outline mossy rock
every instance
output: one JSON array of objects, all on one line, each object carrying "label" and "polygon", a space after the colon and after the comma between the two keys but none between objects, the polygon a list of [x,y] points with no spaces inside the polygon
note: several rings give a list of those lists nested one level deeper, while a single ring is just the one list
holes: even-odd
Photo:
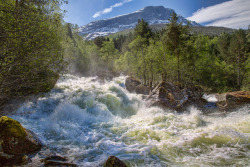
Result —
[{"label": "mossy rock", "polygon": [[22,125],[17,121],[6,116],[2,116],[0,119],[0,139],[1,149],[0,151],[6,154],[13,155],[24,155],[39,150],[42,146],[41,142],[36,135],[32,132],[22,127]]}]

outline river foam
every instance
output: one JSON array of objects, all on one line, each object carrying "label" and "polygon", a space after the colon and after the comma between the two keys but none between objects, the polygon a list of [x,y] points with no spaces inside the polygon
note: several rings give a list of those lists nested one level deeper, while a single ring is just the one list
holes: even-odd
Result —
[{"label": "river foam", "polygon": [[248,105],[244,107],[226,115],[219,116],[209,115],[205,115],[197,109],[191,106],[189,110],[183,114],[179,114],[174,111],[166,110],[155,107],[147,108],[144,104],[142,96],[131,93],[124,89],[125,76],[116,77],[113,81],[100,82],[95,78],[89,78],[66,75],[59,80],[53,90],[36,100],[24,103],[18,110],[16,114],[11,117],[21,122],[23,126],[35,132],[42,140],[46,147],[32,158],[34,165],[38,165],[38,160],[50,154],[57,154],[68,157],[70,161],[81,166],[101,166],[110,155],[114,155],[125,161],[130,166],[150,166],[154,167],[173,166],[246,166],[250,164],[250,110]]}]

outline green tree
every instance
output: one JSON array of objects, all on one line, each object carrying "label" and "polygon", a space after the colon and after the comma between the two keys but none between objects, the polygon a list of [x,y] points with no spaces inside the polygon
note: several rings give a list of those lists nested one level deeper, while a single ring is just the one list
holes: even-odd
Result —
[{"label": "green tree", "polygon": [[246,73],[247,73],[247,69],[246,66],[247,60],[249,57],[249,44],[247,41],[245,30],[239,29],[233,35],[230,41],[230,46],[229,50],[232,56],[231,57],[231,61],[230,61],[236,70],[237,80],[237,88],[239,91],[241,87]]},{"label": "green tree", "polygon": [[101,50],[100,50],[103,55],[102,54],[102,58],[107,65],[108,69],[112,70],[113,68],[113,64],[114,60],[118,58],[119,54],[118,50],[115,48],[113,40],[108,40],[110,41],[104,41],[102,46]]},{"label": "green tree", "polygon": [[62,39],[60,35],[60,30],[62,23],[62,14],[60,13],[59,6],[63,1],[60,0],[48,1],[5,0],[0,2],[0,40],[0,95],[1,93],[0,101],[2,102],[7,100],[12,97],[21,96],[32,93],[36,93],[40,91],[47,91],[53,87],[58,78],[58,74],[64,69],[65,63],[63,59],[63,49],[61,45]]},{"label": "green tree", "polygon": [[176,13],[174,12],[173,12],[171,17],[169,21],[171,22],[167,25],[167,27],[166,32],[164,36],[165,43],[167,48],[167,50],[169,50],[171,54],[176,56],[177,58],[177,71],[178,81],[180,84],[181,79],[180,68],[180,59],[181,53],[182,55],[185,50],[185,43],[187,38],[187,34],[189,30],[189,25],[183,26],[182,23],[178,23],[178,17]]},{"label": "green tree", "polygon": [[147,48],[149,45],[151,36],[152,38],[152,32],[147,22],[145,22],[142,18],[141,20],[139,19],[134,31],[135,38],[128,46],[132,53],[135,58],[136,62],[135,67],[136,65],[136,70],[137,76],[142,77],[145,85],[148,84],[149,80],[148,72],[149,72],[148,68],[147,67],[149,62],[147,61],[149,60],[147,57]]},{"label": "green tree", "polygon": [[[143,20],[145,19],[138,19],[138,22],[134,30],[135,34],[135,37],[139,36],[148,40],[152,37],[152,31],[149,26],[148,24],[149,23]],[[149,44],[148,41],[146,41],[148,45]]]}]

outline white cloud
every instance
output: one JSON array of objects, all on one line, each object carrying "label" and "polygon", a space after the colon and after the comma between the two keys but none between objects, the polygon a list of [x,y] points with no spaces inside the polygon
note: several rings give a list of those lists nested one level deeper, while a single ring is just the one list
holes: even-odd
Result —
[{"label": "white cloud", "polygon": [[105,8],[104,10],[96,12],[92,17],[95,18],[99,17],[104,14],[106,14],[112,12],[113,8],[116,8],[121,6],[126,3],[133,1],[134,0],[123,0],[122,2],[118,3],[117,3],[113,5],[108,8]]},{"label": "white cloud", "polygon": [[200,9],[194,13],[193,14],[192,16],[187,18],[187,19],[198,22],[199,23],[209,23],[206,25],[213,26],[220,26],[232,28],[247,28],[250,23],[250,0],[233,0],[226,2],[212,6],[205,8]]}]

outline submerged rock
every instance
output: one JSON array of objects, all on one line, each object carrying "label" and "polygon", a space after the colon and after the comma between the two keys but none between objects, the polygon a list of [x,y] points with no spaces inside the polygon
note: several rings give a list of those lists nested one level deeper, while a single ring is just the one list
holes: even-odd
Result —
[{"label": "submerged rock", "polygon": [[219,110],[230,111],[239,107],[246,104],[250,104],[250,91],[237,91],[235,92],[231,92],[227,93],[219,94],[216,95],[217,100],[218,100],[216,104],[221,109]]},{"label": "submerged rock", "polygon": [[157,106],[170,109],[180,110],[184,109],[184,107],[191,104],[196,105],[201,105],[198,103],[202,103],[202,98],[201,98],[203,94],[202,91],[195,87],[186,88],[182,88],[173,84],[172,83],[163,81],[155,88],[146,100],[149,107],[150,106]]},{"label": "submerged rock", "polygon": [[0,160],[1,160],[8,164],[11,163],[22,163],[28,160],[26,159],[28,158],[24,158],[26,154],[32,153],[41,149],[42,145],[40,140],[38,138],[33,132],[22,127],[22,125],[17,121],[6,116],[2,116],[0,119]]},{"label": "submerged rock", "polygon": [[107,167],[127,167],[127,165],[122,161],[116,157],[114,156],[110,156],[107,160],[104,166]]}]

